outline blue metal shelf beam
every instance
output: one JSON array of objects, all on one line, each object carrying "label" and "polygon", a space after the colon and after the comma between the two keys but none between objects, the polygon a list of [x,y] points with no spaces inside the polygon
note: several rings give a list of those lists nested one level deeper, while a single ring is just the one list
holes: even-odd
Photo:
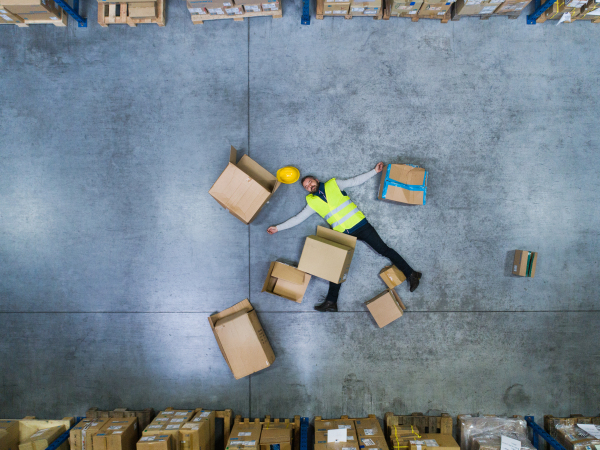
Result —
[{"label": "blue metal shelf beam", "polygon": [[78,27],[87,27],[87,19],[80,16],[78,12],[79,10],[79,0],[73,0],[73,7],[68,5],[65,0],[55,0],[55,3],[62,7],[65,12],[69,14],[72,18],[78,22]]},{"label": "blue metal shelf beam", "polygon": [[301,417],[300,428],[300,446],[299,450],[308,450],[308,445],[309,423],[309,418],[305,417]]},{"label": "blue metal shelf beam", "polygon": [[302,16],[301,20],[301,24],[306,25],[310,25],[310,0],[303,0]]},{"label": "blue metal shelf beam", "polygon": [[556,450],[566,450],[561,444],[552,437],[541,427],[536,423],[533,416],[525,416],[525,419],[529,428],[533,431],[533,437],[532,442],[535,448],[539,450],[539,437],[541,437]]},{"label": "blue metal shelf beam", "polygon": [[532,25],[536,24],[537,19],[557,1],[555,0],[548,0],[541,6],[541,0],[535,0],[535,10],[533,14],[527,15],[527,23]]}]

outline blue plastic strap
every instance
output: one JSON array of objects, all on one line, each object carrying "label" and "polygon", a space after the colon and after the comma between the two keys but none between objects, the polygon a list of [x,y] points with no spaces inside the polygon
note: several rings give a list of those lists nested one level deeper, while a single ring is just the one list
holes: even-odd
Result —
[{"label": "blue plastic strap", "polygon": [[[426,170],[424,178],[423,185],[409,185],[390,179],[391,164],[388,164],[386,173],[386,177],[384,181],[384,186],[382,192],[382,196],[384,199],[386,198],[388,186],[392,186],[397,187],[411,191],[423,191],[423,204],[426,205],[426,201],[427,179],[428,173]],[[405,164],[412,167],[417,168],[419,167],[411,164]]]}]

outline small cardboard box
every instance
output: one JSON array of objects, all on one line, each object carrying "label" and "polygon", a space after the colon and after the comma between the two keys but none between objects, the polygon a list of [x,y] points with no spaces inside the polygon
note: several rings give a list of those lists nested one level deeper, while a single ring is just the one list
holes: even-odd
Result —
[{"label": "small cardboard box", "polygon": [[137,2],[133,3],[128,3],[128,13],[129,17],[136,18],[152,18],[156,17],[156,2]]},{"label": "small cardboard box", "polygon": [[460,448],[455,439],[451,435],[435,433],[425,433],[421,435],[419,441],[423,441],[429,449],[442,450],[459,450]]},{"label": "small cardboard box", "polygon": [[401,317],[406,308],[397,293],[393,289],[389,289],[370,300],[365,303],[379,327],[382,328],[392,322]]},{"label": "small cardboard box", "polygon": [[370,418],[366,418],[364,419],[355,419],[355,425],[356,429],[359,440],[366,437],[385,437],[378,420]]},{"label": "small cardboard box", "polygon": [[[416,205],[426,205],[427,180],[428,172],[424,169],[415,165],[405,164],[387,164],[382,173],[378,198],[384,200],[405,204]],[[394,8],[396,2],[392,6],[392,10],[396,11],[405,12]],[[410,6],[417,6],[415,2],[411,2]],[[421,8],[422,0],[418,6],[417,11]]]},{"label": "small cardboard box", "polygon": [[[210,189],[208,193],[233,215],[243,222],[249,225],[280,185],[275,176],[254,161],[249,156],[245,155],[236,163],[237,153],[235,148],[231,146],[229,163],[225,170]],[[255,0],[260,4],[265,0]],[[244,3],[252,4],[245,0]]]},{"label": "small cardboard box", "polygon": [[357,238],[352,236],[319,226],[318,225],[316,235],[307,237],[304,246],[298,267],[299,270],[304,272],[337,284],[341,283],[345,281],[348,273],[356,244]]},{"label": "small cardboard box", "polygon": [[241,302],[221,312],[211,315],[208,319],[220,349],[227,363],[235,378],[239,379],[269,367],[275,360],[275,356],[269,342],[254,310],[247,298]]},{"label": "small cardboard box", "polygon": [[156,435],[142,436],[136,445],[137,450],[173,450],[173,440],[170,434],[165,435]]},{"label": "small cardboard box", "polygon": [[263,427],[260,437],[260,450],[271,450],[271,445],[278,445],[279,450],[291,450],[292,436],[292,428],[269,428]]},{"label": "small cardboard box", "polygon": [[50,427],[52,428],[41,429],[37,431],[28,438],[22,441],[18,446],[19,450],[44,450],[55,440],[62,434],[66,431],[66,427],[62,426]]},{"label": "small cardboard box", "polygon": [[323,13],[329,15],[344,15],[348,14],[350,6],[350,2],[325,2],[324,5]]},{"label": "small cardboard box", "polygon": [[263,288],[261,292],[267,292],[286,299],[301,303],[311,278],[311,275],[305,273],[292,266],[276,261],[271,263]]},{"label": "small cardboard box", "polygon": [[532,252],[521,250],[515,250],[515,253],[512,272],[514,275],[534,278],[537,261],[537,252]]},{"label": "small cardboard box", "polygon": [[376,450],[389,450],[389,448],[385,438],[382,436],[373,436],[367,437],[359,438],[359,444],[361,449]]},{"label": "small cardboard box", "polygon": [[19,422],[15,420],[2,419],[0,422],[0,450],[17,450],[19,445]]},{"label": "small cardboard box", "polygon": [[109,421],[109,419],[90,419],[86,418],[79,422],[76,426],[71,429],[69,436],[69,440],[70,450],[93,450],[93,436],[102,430],[102,429]]},{"label": "small cardboard box", "polygon": [[398,269],[395,265],[391,265],[385,267],[381,270],[379,274],[382,279],[388,288],[392,289],[401,284],[407,279],[403,272]]},{"label": "small cardboard box", "polygon": [[203,426],[207,426],[209,431],[209,450],[214,450],[215,436],[215,424],[216,412],[202,409],[197,412],[189,423],[199,423]]},{"label": "small cardboard box", "polygon": [[120,418],[110,419],[108,423],[97,433],[92,437],[93,446],[94,450],[135,450],[138,437],[138,430],[137,417],[131,417],[127,418]]},{"label": "small cardboard box", "polygon": [[229,440],[227,444],[226,450],[258,450],[262,427],[261,423],[235,423],[231,431]]}]

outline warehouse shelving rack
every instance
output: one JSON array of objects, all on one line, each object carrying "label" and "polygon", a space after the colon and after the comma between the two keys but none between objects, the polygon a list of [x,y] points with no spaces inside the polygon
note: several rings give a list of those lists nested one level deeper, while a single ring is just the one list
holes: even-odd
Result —
[{"label": "warehouse shelving rack", "polygon": [[533,14],[527,15],[527,24],[534,25],[537,23],[537,19],[541,17],[542,14],[551,7],[557,0],[548,0],[542,5],[540,0],[534,0],[535,10]]},{"label": "warehouse shelving rack", "polygon": [[532,443],[536,449],[540,450],[540,445],[539,438],[541,437],[555,450],[567,450],[540,426],[536,423],[533,416],[525,416],[528,428],[532,429]]},{"label": "warehouse shelving rack", "polygon": [[78,12],[79,10],[79,0],[72,0],[73,4],[72,8],[65,0],[55,0],[55,3],[59,5],[66,13],[78,22],[78,27],[87,27],[87,19],[80,16]]}]

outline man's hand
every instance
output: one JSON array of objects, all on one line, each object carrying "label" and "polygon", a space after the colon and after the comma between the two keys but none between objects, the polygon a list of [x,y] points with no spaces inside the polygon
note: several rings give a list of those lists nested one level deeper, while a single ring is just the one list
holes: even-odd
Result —
[{"label": "man's hand", "polygon": [[379,162],[375,167],[376,172],[378,173],[382,172],[384,165],[384,163],[383,162]]},{"label": "man's hand", "polygon": [[278,232],[278,230],[276,226],[272,226],[267,229],[268,234],[274,234]]}]

